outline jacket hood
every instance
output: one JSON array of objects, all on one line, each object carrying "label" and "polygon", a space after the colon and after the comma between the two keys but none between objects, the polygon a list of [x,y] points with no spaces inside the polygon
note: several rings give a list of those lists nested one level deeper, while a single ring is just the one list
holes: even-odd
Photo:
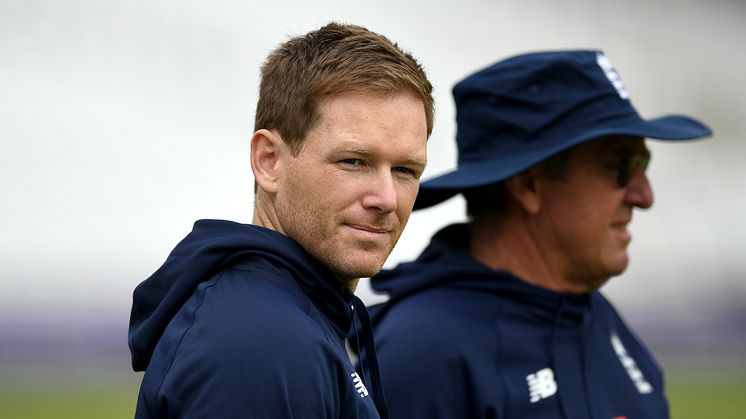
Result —
[{"label": "jacket hood", "polygon": [[356,300],[352,293],[335,279],[331,271],[311,256],[295,241],[277,232],[262,227],[219,220],[200,220],[195,223],[193,229],[174,249],[165,262],[153,275],[137,286],[134,292],[128,339],[134,370],[141,371],[147,368],[156,345],[168,324],[182,306],[190,297],[200,283],[207,281],[222,270],[247,259],[262,258],[280,269],[288,270],[308,296],[332,322],[341,337],[348,336],[352,322],[351,306]]},{"label": "jacket hood", "polygon": [[469,252],[470,224],[453,224],[442,229],[433,236],[430,243],[418,258],[412,262],[402,263],[393,269],[384,271],[371,279],[371,286],[375,291],[388,294],[390,298],[387,303],[374,307],[371,311],[374,324],[381,320],[389,309],[408,297],[431,288],[443,286],[474,289],[511,298],[534,308],[533,314],[547,320],[577,324],[582,320],[582,315],[589,310],[591,295],[556,292],[530,284],[506,271],[494,270],[474,259]]}]

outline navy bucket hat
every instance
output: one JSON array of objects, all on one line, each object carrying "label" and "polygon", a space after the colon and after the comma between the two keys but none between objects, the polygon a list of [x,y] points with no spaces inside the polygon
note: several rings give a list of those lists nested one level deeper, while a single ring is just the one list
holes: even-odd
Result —
[{"label": "navy bucket hat", "polygon": [[517,174],[562,151],[583,142],[604,136],[619,135],[668,140],[687,140],[701,138],[711,134],[711,130],[699,121],[686,116],[672,115],[647,120],[642,118],[632,105],[621,79],[601,50],[541,52],[521,55],[498,62],[467,77],[452,88],[457,112],[457,125],[458,169],[421,183],[414,209],[422,209],[439,203],[465,190],[498,182]]}]

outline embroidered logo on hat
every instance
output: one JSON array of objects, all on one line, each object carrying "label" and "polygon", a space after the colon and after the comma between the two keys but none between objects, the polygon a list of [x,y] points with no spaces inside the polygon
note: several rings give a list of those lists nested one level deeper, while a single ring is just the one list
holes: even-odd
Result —
[{"label": "embroidered logo on hat", "polygon": [[606,55],[601,52],[597,53],[596,61],[599,66],[604,72],[607,78],[618,93],[621,98],[627,100],[629,96],[627,91],[619,75],[610,62]]}]

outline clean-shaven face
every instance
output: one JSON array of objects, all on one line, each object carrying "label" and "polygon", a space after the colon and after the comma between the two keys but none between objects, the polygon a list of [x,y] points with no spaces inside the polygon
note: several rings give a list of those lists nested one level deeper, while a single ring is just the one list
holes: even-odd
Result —
[{"label": "clean-shaven face", "polygon": [[[650,184],[643,167],[630,165],[639,156],[649,157],[643,138],[617,136],[600,138],[575,147],[568,156],[566,176],[561,180],[543,183],[545,189],[542,193],[542,208],[546,233],[559,268],[558,275],[562,275],[570,285],[572,291],[585,292],[597,289],[610,277],[622,273],[628,265],[627,247],[631,239],[628,229],[634,208],[650,208],[654,202]],[[624,174],[619,172],[626,170],[629,174],[626,185],[619,184]]]},{"label": "clean-shaven face", "polygon": [[327,266],[346,284],[358,278],[371,276],[379,271],[399,238],[411,212],[426,162],[427,125],[423,102],[411,95],[384,96],[370,93],[348,93],[334,96],[320,106],[320,122],[309,133],[298,156],[288,158],[287,170],[283,171],[275,202],[278,219],[285,234],[297,241],[310,253]]}]

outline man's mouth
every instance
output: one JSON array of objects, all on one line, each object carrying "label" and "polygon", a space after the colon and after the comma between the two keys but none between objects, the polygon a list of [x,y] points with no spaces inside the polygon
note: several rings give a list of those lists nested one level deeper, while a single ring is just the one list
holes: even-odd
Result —
[{"label": "man's mouth", "polygon": [[347,223],[346,225],[351,228],[357,230],[369,233],[378,234],[386,234],[392,230],[388,228],[383,228],[364,225]]}]

